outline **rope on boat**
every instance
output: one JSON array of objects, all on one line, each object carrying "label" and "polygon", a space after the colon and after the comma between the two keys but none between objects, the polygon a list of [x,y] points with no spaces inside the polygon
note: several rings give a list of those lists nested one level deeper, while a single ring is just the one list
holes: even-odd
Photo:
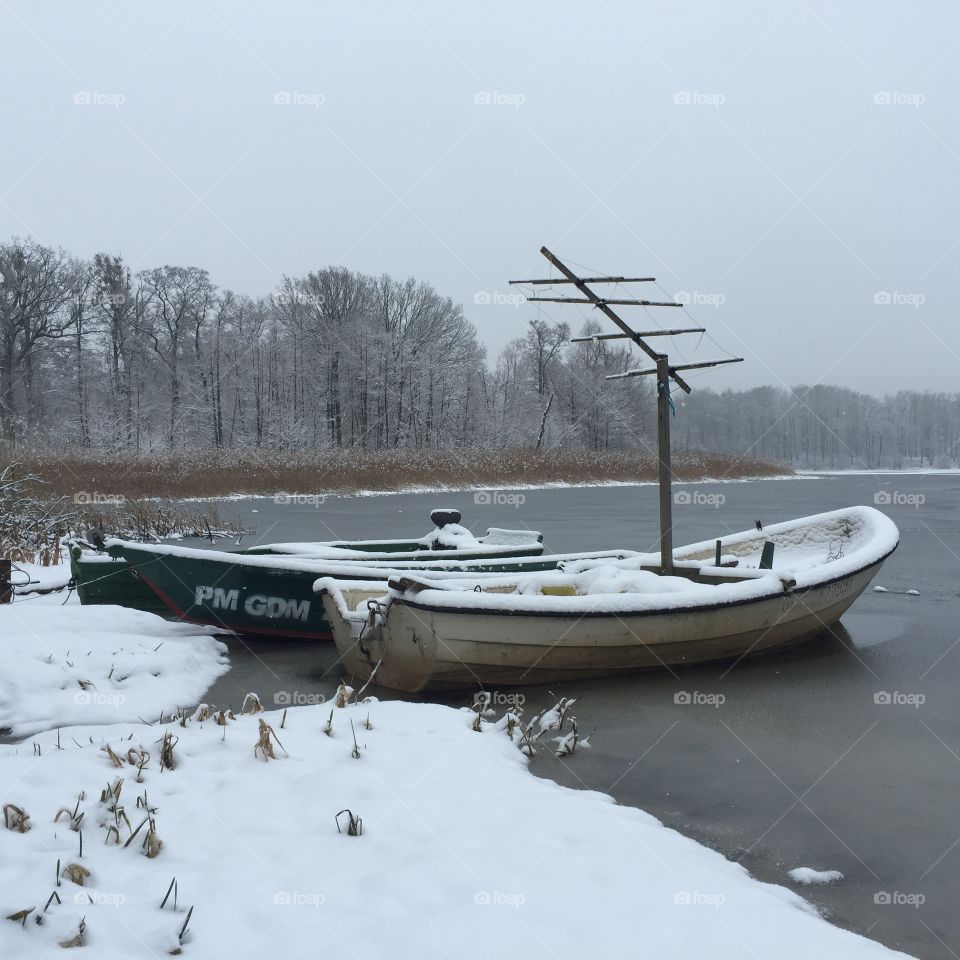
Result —
[{"label": "rope on boat", "polygon": [[[13,562],[11,567],[28,577],[27,581],[22,584],[12,584],[14,591],[14,598],[12,602],[20,602],[67,590],[70,592],[63,602],[66,603],[70,594],[79,585],[73,576],[64,585],[49,587],[38,587],[32,590],[22,590],[18,593],[16,588],[39,582],[30,580],[28,572]],[[114,570],[109,573],[91,580],[84,581],[84,586],[92,585],[117,574],[120,570]],[[148,566],[164,558],[159,556],[154,559],[130,568],[132,575],[139,568]]]}]

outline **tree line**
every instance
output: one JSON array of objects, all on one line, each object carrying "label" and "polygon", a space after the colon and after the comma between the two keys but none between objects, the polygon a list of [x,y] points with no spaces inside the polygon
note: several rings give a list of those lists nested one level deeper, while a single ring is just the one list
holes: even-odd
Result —
[{"label": "tree line", "polygon": [[[133,272],[120,255],[102,253],[87,261],[27,238],[0,243],[0,441],[9,450],[85,449],[137,453],[214,449],[431,449],[564,448],[605,451],[654,447],[654,392],[648,378],[610,381],[606,377],[638,365],[627,348],[609,340],[570,344],[568,324],[537,318],[492,361],[462,307],[421,280],[364,275],[341,267],[325,267],[300,277],[286,277],[270,296],[252,297],[221,288],[199,267],[165,266]],[[960,402],[957,395],[903,392],[879,399],[834,386],[718,392],[703,389],[679,400],[674,438],[681,450],[747,453],[805,466],[955,465],[960,437]],[[577,334],[600,333],[599,324],[589,319]]]}]

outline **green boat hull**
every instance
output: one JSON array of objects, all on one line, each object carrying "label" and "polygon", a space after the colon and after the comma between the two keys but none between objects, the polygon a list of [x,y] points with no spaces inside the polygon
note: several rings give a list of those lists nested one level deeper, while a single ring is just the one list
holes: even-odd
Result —
[{"label": "green boat hull", "polygon": [[211,558],[166,555],[124,546],[123,556],[132,571],[164,605],[164,614],[186,622],[221,627],[239,634],[311,640],[333,640],[320,597],[313,592],[313,585],[318,576],[315,571],[267,567],[251,567]]},{"label": "green boat hull", "polygon": [[[221,627],[239,634],[332,641],[332,633],[320,598],[312,588],[316,580],[325,575],[334,575],[343,580],[376,580],[379,568],[371,564],[368,575],[359,570],[345,574],[334,567],[324,571],[322,563],[311,563],[308,570],[235,564],[213,557],[168,555],[126,546],[119,550],[138,580],[149,588],[164,605],[164,615],[188,622]],[[489,558],[471,565],[465,573],[510,573],[543,571],[556,568],[556,562],[538,558],[497,560]],[[424,566],[409,568],[424,571]]]},{"label": "green boat hull", "polygon": [[88,557],[77,546],[70,549],[71,572],[81,604],[88,605],[115,605],[133,608],[164,616],[170,614],[167,606],[148,585],[134,575],[128,563],[123,558],[112,558],[102,554]]},{"label": "green boat hull", "polygon": [[[225,561],[222,554],[184,556],[159,553],[127,544],[110,548],[109,554],[86,554],[75,547],[71,552],[71,564],[81,603],[122,605],[193,623],[223,627],[240,634],[326,640],[333,638],[313,583],[321,576],[332,576],[346,580],[377,580],[385,561],[341,563],[310,560],[307,571],[290,568],[307,558],[288,555],[291,567],[253,566]],[[507,549],[504,556],[473,559],[460,553],[454,562],[448,553],[419,551],[417,560],[389,562],[390,569],[423,572],[456,569],[466,574],[485,574],[537,572],[556,569],[556,559],[543,558]],[[237,556],[258,556],[252,551]]]}]

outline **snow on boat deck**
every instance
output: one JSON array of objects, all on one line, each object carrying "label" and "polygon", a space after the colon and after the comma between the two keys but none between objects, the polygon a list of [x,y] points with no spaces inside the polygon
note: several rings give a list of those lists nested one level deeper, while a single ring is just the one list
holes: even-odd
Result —
[{"label": "snow on boat deck", "polygon": [[[415,578],[427,588],[416,591],[416,603],[451,609],[485,611],[496,610],[564,615],[642,612],[738,603],[784,592],[786,580],[799,588],[842,578],[885,558],[899,543],[899,531],[894,523],[874,508],[857,506],[772,525],[761,531],[746,531],[722,538],[722,553],[741,562],[733,571],[703,563],[715,557],[715,541],[704,541],[675,550],[678,567],[694,568],[707,575],[738,577],[737,582],[700,583],[678,576],[663,576],[641,568],[660,561],[653,555],[639,555],[618,560],[588,560],[570,563],[562,573],[551,572],[483,578],[483,592],[474,591],[476,580],[450,578],[431,584],[431,574]],[[764,541],[777,545],[773,570],[757,570]],[[316,590],[328,589],[336,597],[344,585],[325,577],[317,581]],[[566,587],[576,595],[543,595],[546,590]],[[516,586],[515,592],[497,592],[497,588],[509,589]]]}]

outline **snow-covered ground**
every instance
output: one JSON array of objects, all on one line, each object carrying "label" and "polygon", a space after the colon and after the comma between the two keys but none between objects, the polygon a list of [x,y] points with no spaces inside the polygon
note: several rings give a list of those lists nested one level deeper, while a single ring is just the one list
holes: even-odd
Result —
[{"label": "snow-covered ground", "polygon": [[64,593],[45,596],[28,595],[0,608],[0,728],[21,735],[60,726],[158,718],[162,712],[175,712],[178,705],[196,703],[217,677],[229,670],[225,644],[211,636],[212,628],[170,623],[149,613],[112,606],[80,606],[75,595],[63,606]]},{"label": "snow-covered ground", "polygon": [[[69,722],[83,725],[45,730],[18,744],[0,746],[0,795],[8,829],[0,828],[0,916],[16,918],[0,924],[0,957],[38,957],[60,945],[80,945],[97,960],[182,954],[218,960],[267,952],[288,960],[326,955],[361,958],[654,956],[660,958],[813,957],[877,958],[899,956],[877,944],[830,925],[793,891],[753,880],[743,868],[601,793],[571,790],[533,776],[502,720],[475,725],[475,712],[430,704],[371,701],[339,708],[329,704],[234,717],[201,711],[183,722],[146,723],[174,704],[192,702],[225,666],[218,640],[131,610],[82,607],[50,597],[0,608],[0,675],[5,722],[22,731]],[[116,703],[86,702],[80,679],[92,681],[101,695],[124,694]],[[363,820],[360,836],[349,836],[347,810]],[[160,768],[165,738],[169,734],[171,767]],[[539,749],[556,748],[545,736]]]},{"label": "snow-covered ground", "polygon": [[[299,498],[317,496],[327,499],[348,499],[356,497],[384,497],[402,495],[541,490],[622,487],[657,486],[657,480],[601,480],[597,481],[541,481],[533,483],[448,485],[444,484],[404,486],[400,489],[363,489],[350,491],[334,490],[289,491],[272,494],[236,492],[212,497],[191,497],[175,498],[180,502],[208,502],[249,500],[253,499],[272,500],[282,503]],[[813,471],[744,477],[706,477],[695,480],[675,480],[673,486],[744,483],[773,480],[816,479]],[[149,500],[162,500],[167,502],[172,498],[143,498]]]},{"label": "snow-covered ground", "polygon": [[[164,955],[177,948],[189,908],[194,908],[182,946],[184,954],[213,958],[238,957],[265,950],[288,959],[330,954],[350,957],[621,956],[637,952],[659,957],[893,957],[892,952],[822,921],[793,891],[752,880],[744,869],[603,794],[570,790],[528,774],[523,756],[501,728],[471,729],[472,714],[430,704],[390,703],[291,708],[281,729],[281,713],[160,726],[137,723],[72,730],[62,751],[51,732],[0,752],[4,800],[29,814],[29,831],[0,830],[0,905],[5,916],[34,908],[25,922],[0,925],[0,956],[35,956],[82,933],[98,960]],[[335,815],[346,808],[363,820],[361,836],[338,832]],[[167,730],[174,734],[173,769],[160,770],[160,741]],[[256,749],[262,719],[273,728],[273,761]],[[73,863],[89,871],[82,887],[64,877],[54,886],[58,861],[61,874]],[[121,761],[149,752],[141,783],[133,765],[114,766],[106,744]],[[162,847],[147,857],[148,809]],[[117,800],[106,790],[123,777]],[[160,908],[174,877],[177,892]],[[333,709],[332,737],[323,733]],[[360,750],[354,758],[351,720]],[[79,832],[70,821],[83,813]]]},{"label": "snow-covered ground", "polygon": [[71,571],[69,563],[65,558],[61,563],[46,566],[32,563],[16,563],[12,571],[11,578],[15,591],[19,594],[25,594],[41,589],[57,589],[65,586],[71,578]]}]

